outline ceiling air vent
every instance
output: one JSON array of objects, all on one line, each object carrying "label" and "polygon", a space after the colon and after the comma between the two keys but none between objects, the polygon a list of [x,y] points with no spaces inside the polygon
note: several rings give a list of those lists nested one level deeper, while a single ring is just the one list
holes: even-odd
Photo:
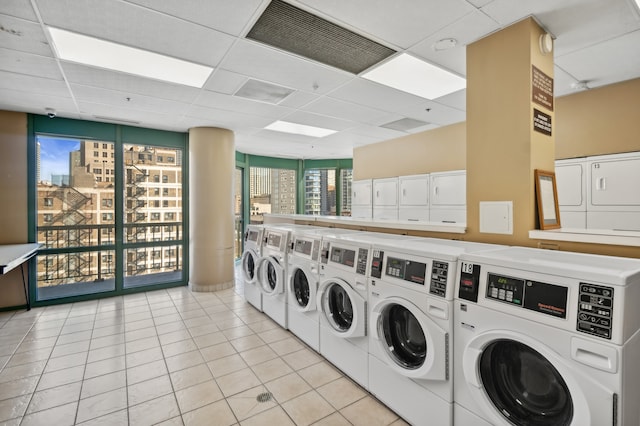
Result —
[{"label": "ceiling air vent", "polygon": [[249,32],[246,37],[301,56],[356,74],[365,70],[397,52],[391,49],[280,0],[272,0],[266,9]]},{"label": "ceiling air vent", "polygon": [[249,79],[235,94],[235,96],[241,97],[262,102],[266,102],[272,104],[278,104],[293,92],[295,90],[281,86],[252,79]]},{"label": "ceiling air vent", "polygon": [[401,131],[408,131],[420,127],[427,125],[431,123],[409,118],[405,118],[398,120],[379,126],[381,127]]}]

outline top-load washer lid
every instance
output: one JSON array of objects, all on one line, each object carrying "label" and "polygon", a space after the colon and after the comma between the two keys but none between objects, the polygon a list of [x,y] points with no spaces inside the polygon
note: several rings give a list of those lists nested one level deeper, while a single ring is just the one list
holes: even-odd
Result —
[{"label": "top-load washer lid", "polygon": [[549,360],[528,345],[510,339],[500,339],[492,342],[485,347],[480,356],[479,371],[486,394],[500,413],[512,424],[520,426],[548,425],[569,426],[573,418],[573,403],[570,391],[562,376]]}]

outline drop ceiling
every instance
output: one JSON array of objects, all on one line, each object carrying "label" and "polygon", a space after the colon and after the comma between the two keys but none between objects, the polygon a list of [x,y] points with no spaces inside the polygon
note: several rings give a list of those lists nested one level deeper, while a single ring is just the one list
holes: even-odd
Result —
[{"label": "drop ceiling", "polygon": [[[247,38],[249,32],[269,5],[270,0],[83,0],[1,0],[0,5],[0,109],[45,114],[48,107],[61,117],[129,124],[143,127],[179,131],[200,126],[214,126],[234,130],[237,150],[253,154],[294,158],[350,158],[354,148],[465,120],[465,89],[430,101],[369,81],[356,74],[296,55]],[[292,5],[401,54],[405,52],[465,77],[465,46],[531,15],[555,38],[554,61],[555,96],[565,96],[580,90],[574,84],[587,80],[589,89],[640,77],[640,12],[633,0],[349,0],[285,0]],[[58,60],[51,46],[47,25],[212,67],[214,70],[202,88],[189,87]],[[335,130],[331,136],[317,138],[264,130],[268,125],[278,120]],[[453,37],[457,42],[453,48],[440,50],[436,42]]]}]

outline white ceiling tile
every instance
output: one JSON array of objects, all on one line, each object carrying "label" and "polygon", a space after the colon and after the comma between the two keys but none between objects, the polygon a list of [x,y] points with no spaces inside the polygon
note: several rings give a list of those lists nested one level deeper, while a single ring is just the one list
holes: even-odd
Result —
[{"label": "white ceiling tile", "polygon": [[259,128],[263,128],[273,122],[273,119],[249,114],[204,107],[203,106],[191,105],[185,115],[189,117],[199,118],[208,120],[206,125],[229,129],[235,131],[246,127]]},{"label": "white ceiling tile", "polygon": [[213,91],[225,94],[234,94],[248,79],[246,76],[219,68],[216,68],[203,88],[210,91]]},{"label": "white ceiling tile", "polygon": [[230,51],[228,55],[221,64],[222,68],[244,75],[268,82],[300,90],[309,91],[319,94],[324,94],[353,78],[353,75],[340,70],[323,65],[247,40],[239,40]]},{"label": "white ceiling tile", "polygon": [[175,123],[171,115],[163,114],[153,111],[145,111],[137,109],[115,108],[109,105],[80,102],[79,104],[82,111],[81,116],[85,119],[94,121],[113,122],[119,124],[132,125],[141,127],[145,127],[163,130],[179,131],[181,130]]},{"label": "white ceiling tile", "polygon": [[145,78],[113,71],[94,68],[78,64],[62,62],[62,67],[68,81],[72,84],[102,88],[121,92],[132,97],[136,95],[143,95],[189,103],[193,101],[199,93],[199,89]]},{"label": "white ceiling tile", "polygon": [[159,11],[192,22],[236,36],[240,35],[256,13],[263,0],[246,0],[238,1],[218,0],[209,0],[205,1],[197,0],[183,0],[179,1],[171,0],[127,0],[128,2],[138,4],[154,10]]},{"label": "white ceiling tile", "polygon": [[69,93],[67,87],[62,79],[52,79],[0,71],[0,88],[5,89],[13,89],[21,91],[38,93],[44,95],[63,97],[68,97]]},{"label": "white ceiling tile", "polygon": [[385,111],[393,112],[410,105],[419,103],[424,101],[423,98],[401,91],[367,80],[361,78],[357,78],[340,87],[329,94],[330,97],[342,100],[347,102],[351,102]]},{"label": "white ceiling tile", "polygon": [[206,107],[255,115],[277,119],[282,117],[291,112],[291,109],[267,103],[249,100],[244,98],[207,91],[202,91],[195,104]]},{"label": "white ceiling tile", "polygon": [[316,94],[307,92],[301,90],[297,90],[282,101],[279,105],[288,107],[293,108],[300,108],[318,99],[321,96]]},{"label": "white ceiling tile", "polygon": [[[96,104],[109,105],[115,108],[121,108],[125,110],[155,112],[172,116],[183,115],[189,105],[185,103],[143,95],[131,95],[131,93],[105,89],[82,85],[72,84],[71,89],[75,97],[79,102]],[[87,111],[82,110],[83,113]]]},{"label": "white ceiling tile", "polygon": [[87,0],[80,2],[72,0],[36,0],[45,24],[111,41],[210,66],[216,66],[233,42],[233,37],[208,28],[130,4],[119,1]]},{"label": "white ceiling tile", "polygon": [[288,121],[300,124],[341,131],[357,125],[356,123],[338,118],[321,115],[303,111],[295,111],[285,117],[283,121]]},{"label": "white ceiling tile", "polygon": [[438,98],[434,100],[436,103],[457,109],[462,111],[466,111],[466,89],[463,89],[452,93]]},{"label": "white ceiling tile", "polygon": [[62,75],[55,59],[51,58],[8,49],[0,48],[0,70],[21,74],[29,75],[58,80],[62,80]]},{"label": "white ceiling tile", "polygon": [[[378,126],[368,125],[363,125],[349,129],[349,133],[367,137],[374,141],[388,140],[403,136],[406,134],[400,131],[382,127]],[[385,124],[387,122],[395,121],[393,120],[385,120]],[[396,119],[400,119],[404,117],[399,117]]]},{"label": "white ceiling tile", "polygon": [[466,120],[466,112],[440,104],[436,102],[427,101],[422,104],[399,111],[400,113],[405,115],[406,117],[416,119],[435,124],[440,126],[452,124]]},{"label": "white ceiling tile", "polygon": [[329,19],[350,29],[370,35],[376,41],[384,41],[404,49],[408,48],[432,33],[474,10],[474,7],[464,0],[449,0],[445,2],[434,0],[353,0],[349,1],[337,0],[324,0],[320,2],[313,0],[300,0],[307,6],[335,19]]},{"label": "white ceiling tile", "polygon": [[55,96],[37,93],[27,92],[12,89],[2,88],[0,91],[0,109],[28,112],[38,114],[46,114],[46,108],[51,108],[55,109],[59,117],[71,117],[72,114],[76,114],[77,109],[73,100],[70,96]]},{"label": "white ceiling tile", "polygon": [[29,0],[2,0],[2,3],[0,7],[0,14],[12,16],[32,21],[37,21],[37,18]]},{"label": "white ceiling tile", "polygon": [[324,97],[304,107],[303,110],[323,115],[346,119],[352,121],[359,123],[370,123],[375,121],[386,114],[385,112],[375,109],[352,103],[326,97]]},{"label": "white ceiling tile", "polygon": [[0,15],[0,25],[3,29],[0,33],[0,47],[44,56],[53,57],[53,52],[49,45],[41,26],[37,23],[31,22],[5,15]]},{"label": "white ceiling tile", "polygon": [[571,86],[578,81],[575,78],[565,71],[556,63],[554,67],[554,77],[553,75],[554,83],[554,97],[558,97],[563,96],[579,91]]}]

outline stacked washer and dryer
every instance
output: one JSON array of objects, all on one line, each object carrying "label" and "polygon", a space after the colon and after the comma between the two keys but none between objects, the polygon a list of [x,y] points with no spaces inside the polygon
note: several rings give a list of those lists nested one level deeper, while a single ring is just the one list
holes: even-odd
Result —
[{"label": "stacked washer and dryer", "polygon": [[454,374],[455,423],[459,425],[505,425],[615,426],[638,425],[640,421],[640,308],[640,260],[516,247],[502,250],[461,256],[454,308]]},{"label": "stacked washer and dryer", "polygon": [[371,268],[369,288],[369,391],[408,422],[415,425],[451,425],[453,421],[453,377],[452,358],[453,300],[458,258],[463,253],[494,250],[503,246],[439,239],[406,237],[397,244],[374,244],[373,257],[381,263],[381,268]]}]

